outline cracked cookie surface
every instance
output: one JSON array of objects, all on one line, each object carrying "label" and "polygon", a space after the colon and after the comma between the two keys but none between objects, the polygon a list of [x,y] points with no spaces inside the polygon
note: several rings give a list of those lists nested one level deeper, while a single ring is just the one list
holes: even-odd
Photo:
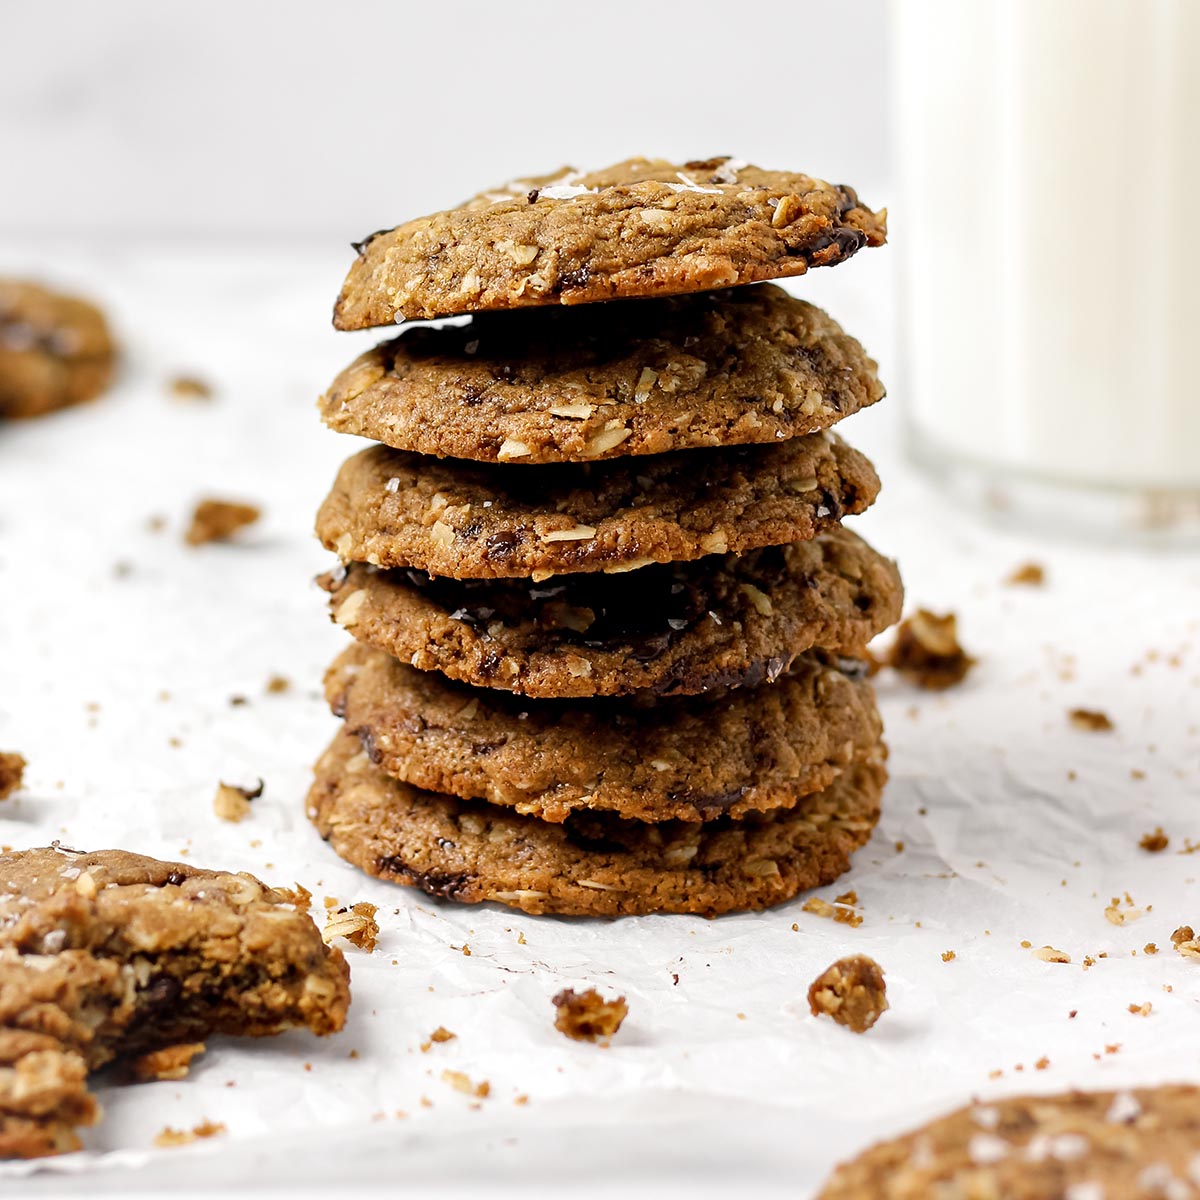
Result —
[{"label": "cracked cookie surface", "polygon": [[375,445],[346,460],[318,514],[316,529],[324,545],[345,560],[385,567],[407,567],[458,579],[531,577],[535,580],[575,572],[620,572],[651,563],[675,562],[806,539],[867,508],[878,494],[879,482],[870,461],[832,434],[816,434],[779,444],[696,451],[586,465],[511,466],[440,460]]},{"label": "cracked cookie surface", "polygon": [[1104,1196],[1129,1200],[1198,1195],[1197,1148],[1200,1143],[1200,1090],[1192,1085],[1169,1085],[1149,1088],[1017,1097],[971,1104],[898,1138],[880,1143],[838,1167],[819,1195],[819,1200],[911,1200],[921,1197],[1004,1197],[1008,1200],[1103,1200]]},{"label": "cracked cookie surface", "polygon": [[89,400],[107,388],[113,374],[115,349],[104,317],[98,308],[84,300],[23,281],[0,279],[0,418],[28,418]]},{"label": "cracked cookie surface", "polygon": [[803,656],[774,684],[675,700],[641,697],[612,701],[546,702],[452,683],[437,673],[414,670],[378,650],[353,644],[337,659],[325,677],[326,694],[332,708],[359,739],[372,762],[389,776],[432,791],[484,800],[559,823],[578,810],[597,809],[647,821],[698,821],[793,806],[801,797],[827,787],[851,762],[868,754],[883,732],[863,661],[812,654]]},{"label": "cracked cookie surface", "polygon": [[88,1071],[220,1034],[267,1036],[300,1026],[322,1035],[341,1029],[349,1002],[348,968],[340,952],[326,947],[306,910],[308,895],[268,888],[250,875],[208,871],[116,850],[83,853],[55,846],[0,855],[0,1153],[27,1157],[78,1147],[75,1126],[92,1122],[98,1114],[83,1084]]},{"label": "cracked cookie surface", "polygon": [[648,824],[603,813],[580,811],[559,825],[482,802],[439,795],[394,780],[375,767],[355,736],[342,731],[318,763],[307,810],[318,831],[341,857],[371,875],[420,888],[428,894],[465,903],[495,901],[535,914],[610,916],[662,913],[716,914],[781,904],[803,890],[831,882],[847,869],[852,851],[866,842],[878,818],[880,796],[886,776],[880,746],[871,758],[846,768],[827,789],[803,798],[795,807],[737,820]]},{"label": "cracked cookie surface", "polygon": [[541,698],[611,696],[647,689],[662,695],[698,694],[716,687],[747,685],[777,678],[798,655],[816,647],[853,654],[899,618],[903,592],[896,566],[843,527],[806,541],[678,564],[648,566],[625,574],[592,573],[560,576],[537,585],[528,580],[463,581],[430,577],[415,571],[382,571],[360,564],[323,576],[333,619],[359,640],[420,669],[438,671],[455,680]]},{"label": "cracked cookie surface", "polygon": [[498,309],[690,293],[803,274],[812,266],[834,265],[866,246],[880,246],[886,239],[886,214],[861,206],[853,189],[797,173],[766,170],[725,157],[679,163],[636,158],[587,174],[568,168],[551,175],[515,180],[453,208],[369,236],[360,245],[335,306],[334,325],[343,330]]},{"label": "cracked cookie surface", "polygon": [[873,361],[826,313],[770,284],[642,302],[478,315],[465,324],[410,326],[397,338],[373,347],[341,372],[318,403],[324,422],[335,431],[363,436],[396,448],[434,456],[519,464],[595,460],[705,447],[774,442],[816,432],[878,401],[885,394]]}]

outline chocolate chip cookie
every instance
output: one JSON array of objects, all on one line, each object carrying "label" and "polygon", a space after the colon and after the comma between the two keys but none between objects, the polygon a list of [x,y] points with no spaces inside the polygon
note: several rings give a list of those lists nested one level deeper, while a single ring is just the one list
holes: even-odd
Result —
[{"label": "chocolate chip cookie", "polygon": [[317,516],[317,535],[344,560],[386,567],[408,567],[453,578],[543,578],[572,572],[625,571],[651,563],[675,562],[810,538],[845,515],[864,511],[878,494],[878,479],[869,461],[832,434],[816,434],[778,444],[695,451],[601,463],[517,467],[437,459],[375,445],[345,462]]},{"label": "chocolate chip cookie", "polygon": [[575,812],[562,823],[550,823],[497,806],[435,794],[394,780],[375,767],[356,736],[342,731],[318,764],[307,804],[310,818],[340,856],[370,874],[424,890],[428,894],[467,903],[495,901],[535,914],[610,916],[673,912],[709,915],[780,904],[802,890],[831,882],[847,869],[852,851],[866,842],[878,818],[880,793],[886,777],[881,751],[843,771],[828,789],[807,796],[792,808],[739,819],[649,824],[599,812]]},{"label": "chocolate chip cookie", "polygon": [[646,689],[661,695],[697,694],[721,686],[749,685],[778,678],[797,656],[815,647],[854,653],[899,618],[903,592],[896,566],[846,529],[836,528],[809,541],[674,564],[650,566],[623,574],[565,575],[540,584],[525,580],[458,581],[409,571],[384,571],[360,564],[322,577],[333,619],[358,639],[422,670],[436,670],[456,680],[540,698],[610,696]]},{"label": "chocolate chip cookie", "polygon": [[402,449],[440,457],[529,464],[650,455],[691,448],[781,441],[823,429],[881,399],[885,391],[864,348],[821,310],[769,284],[641,302],[477,315],[464,324],[410,326],[397,338],[374,347],[344,369],[318,403],[327,426]]},{"label": "chocolate chip cookie", "polygon": [[54,292],[33,283],[0,279],[0,418],[33,417],[94,398],[107,387],[113,374],[115,350],[104,316],[95,306],[78,298]]},{"label": "chocolate chip cookie", "polygon": [[852,1161],[839,1166],[821,1192],[818,1200],[907,1200],[919,1197],[1003,1197],[1007,1200],[1149,1200],[1161,1197],[1193,1197],[1200,1194],[1197,1152],[1200,1141],[1200,1088],[1186,1084],[1111,1092],[1072,1092],[973,1103],[902,1137],[877,1144]]},{"label": "chocolate chip cookie", "polygon": [[326,947],[307,911],[307,894],[270,889],[249,875],[208,871],[116,850],[85,853],[54,847],[0,855],[0,1154],[27,1156],[78,1148],[74,1126],[91,1122],[98,1113],[84,1086],[87,1071],[218,1034],[265,1036],[302,1026],[322,1036],[342,1028],[349,1002],[348,969],[340,951]]},{"label": "chocolate chip cookie", "polygon": [[493,689],[471,688],[405,665],[378,650],[354,644],[337,659],[326,676],[326,696],[382,772],[416,786],[469,799],[479,798],[559,823],[581,808],[604,810],[648,821],[697,821],[792,806],[803,796],[827,787],[853,760],[864,757],[881,737],[881,726],[863,661],[813,653],[800,657],[774,685],[672,700],[636,696],[627,700],[559,702],[531,700]]},{"label": "chocolate chip cookie", "polygon": [[551,175],[515,180],[452,209],[373,234],[356,246],[358,252],[335,306],[334,325],[341,330],[490,310],[689,293],[803,274],[812,266],[834,265],[866,246],[880,246],[886,239],[886,214],[861,206],[853,189],[800,174],[765,170],[724,156],[680,164],[636,158],[587,174],[568,168]]}]

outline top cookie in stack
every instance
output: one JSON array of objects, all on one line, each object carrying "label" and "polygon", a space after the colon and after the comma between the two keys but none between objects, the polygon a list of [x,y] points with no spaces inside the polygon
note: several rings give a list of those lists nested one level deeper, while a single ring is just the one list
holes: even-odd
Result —
[{"label": "top cookie in stack", "polygon": [[880,723],[862,660],[865,644],[898,618],[902,595],[896,567],[839,524],[872,503],[880,486],[870,463],[829,428],[884,395],[871,360],[825,313],[762,281],[801,273],[884,241],[885,223],[847,188],[720,159],[682,165],[636,159],[604,171],[517,181],[457,208],[377,234],[362,242],[334,312],[339,329],[471,313],[467,323],[412,326],[349,365],[319,402],[329,426],[380,442],[345,462],[318,516],[318,534],[344,565],[324,578],[334,619],[358,639],[327,673],[327,696],[346,726],[319,763],[308,812],[336,851],[369,872],[460,901],[498,900],[532,912],[610,915],[757,909],[838,877],[875,825],[884,777]]}]

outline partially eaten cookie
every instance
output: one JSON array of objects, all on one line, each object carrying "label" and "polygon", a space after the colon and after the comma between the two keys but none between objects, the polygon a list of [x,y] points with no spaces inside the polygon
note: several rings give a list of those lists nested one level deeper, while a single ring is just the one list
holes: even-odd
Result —
[{"label": "partially eaten cookie", "polygon": [[183,1063],[170,1077],[179,1077],[203,1040],[213,1034],[269,1036],[300,1026],[322,1036],[342,1029],[350,999],[348,968],[340,951],[326,946],[308,914],[308,893],[270,888],[248,874],[204,870],[116,850],[86,853],[55,846],[0,855],[0,1157],[36,1157],[80,1148],[77,1128],[97,1122],[101,1110],[85,1084],[89,1073],[116,1062],[144,1078],[146,1062]]}]

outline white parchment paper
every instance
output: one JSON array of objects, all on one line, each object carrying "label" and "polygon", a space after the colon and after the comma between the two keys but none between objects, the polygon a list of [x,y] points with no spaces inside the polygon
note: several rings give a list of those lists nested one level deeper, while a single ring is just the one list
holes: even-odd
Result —
[{"label": "white parchment paper", "polygon": [[[838,1158],[977,1095],[1195,1079],[1200,966],[1173,953],[1168,936],[1182,922],[1200,925],[1200,856],[1178,853],[1200,835],[1200,567],[1197,557],[1065,544],[1045,531],[1001,534],[939,500],[899,453],[901,392],[841,428],[876,460],[886,490],[856,527],[901,563],[912,605],[956,610],[978,666],[966,686],[938,697],[883,677],[879,686],[893,768],[881,825],[847,877],[820,895],[856,889],[864,922],[855,929],[788,907],[713,921],[674,917],[605,922],[529,918],[500,908],[458,908],[360,876],[325,848],[302,814],[310,766],[336,728],[318,693],[322,670],[343,643],[310,579],[330,561],[309,532],[316,508],[353,440],[323,430],[311,402],[337,369],[377,338],[333,334],[327,316],[350,251],[263,245],[83,247],[52,243],[0,247],[0,270],[32,272],[95,295],[112,314],[127,353],[120,385],[100,403],[42,421],[0,427],[0,744],[29,758],[28,790],[0,807],[0,843],[118,846],[305,885],[317,896],[378,903],[383,936],[374,955],[349,949],[355,998],[347,1031],[324,1042],[297,1033],[269,1042],[216,1041],[185,1082],[97,1088],[107,1113],[80,1155],[0,1167],[0,1187],[33,1195],[180,1190],[234,1194],[284,1187],[293,1195],[411,1187],[527,1195],[608,1192],[622,1180],[703,1195],[767,1186],[809,1196]],[[797,290],[825,305],[880,358],[886,379],[894,357],[887,252],[800,280]],[[831,960],[858,950],[886,967],[892,1010],[863,1038],[807,1014],[805,988]],[[586,984],[627,996],[631,1015],[610,1049],[573,1044],[553,1030],[550,998],[561,986]],[[180,540],[192,503],[207,494],[260,502],[266,516],[235,545],[188,548]],[[251,784],[261,776],[266,790],[242,825],[223,823],[211,811],[217,781]],[[163,1125],[186,1129],[205,1118],[225,1124],[222,1137],[169,1151],[151,1145]],[[179,371],[202,375],[217,391],[211,403],[172,400],[164,384]],[[1108,712],[1116,731],[1091,735],[1070,727],[1065,712],[1078,704]],[[1030,557],[1046,565],[1045,588],[1004,587],[1006,573]],[[441,1080],[447,1068],[491,1084],[491,1096],[476,1103]],[[1111,897],[1128,893],[1142,916],[1119,928],[1104,918]],[[1171,839],[1166,853],[1142,851],[1138,838],[1160,824]],[[1040,962],[1022,942],[1069,952],[1070,965]],[[458,1036],[423,1053],[419,1046],[439,1024]],[[273,672],[293,680],[286,695],[263,693]]]}]

